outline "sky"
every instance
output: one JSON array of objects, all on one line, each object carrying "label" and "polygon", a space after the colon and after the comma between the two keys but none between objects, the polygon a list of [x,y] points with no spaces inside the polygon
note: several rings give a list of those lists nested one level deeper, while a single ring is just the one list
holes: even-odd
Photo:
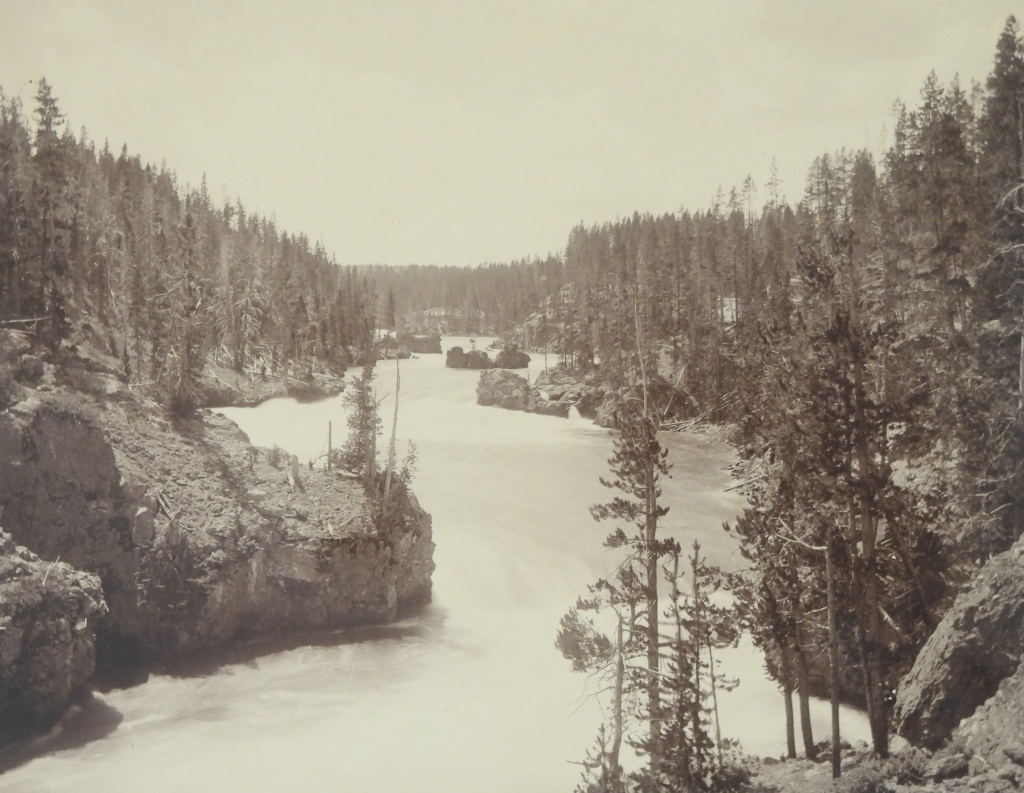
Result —
[{"label": "sky", "polygon": [[73,130],[176,171],[181,184],[198,185],[205,173],[212,196],[276,218],[279,227],[321,241],[340,263],[476,265],[561,251],[574,224],[611,221],[637,211],[657,213],[708,208],[720,186],[726,193],[752,175],[764,201],[773,158],[786,196],[798,200],[813,157],[842,148],[881,150],[897,98],[913,104],[930,69],[942,80],[985,81],[1007,16],[1024,10],[1009,0],[544,0],[378,0],[333,2],[0,0],[0,88],[31,106],[39,77],[48,79]]}]

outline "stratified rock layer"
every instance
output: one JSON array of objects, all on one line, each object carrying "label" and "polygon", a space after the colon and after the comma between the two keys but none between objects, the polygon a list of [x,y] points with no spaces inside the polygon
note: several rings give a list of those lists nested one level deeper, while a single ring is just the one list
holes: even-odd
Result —
[{"label": "stratified rock layer", "polygon": [[9,534],[0,529],[0,744],[52,725],[63,713],[77,687],[92,675],[95,663],[95,621],[106,611],[99,578],[79,571],[62,562],[45,562],[23,547],[17,546]]},{"label": "stratified rock layer", "polygon": [[1023,538],[1007,551],[992,558],[978,574],[969,588],[957,598],[919,654],[911,671],[899,685],[894,719],[899,733],[913,744],[935,749],[947,741],[960,722],[996,694],[1002,683],[1017,671],[1024,648],[1024,542]]}]

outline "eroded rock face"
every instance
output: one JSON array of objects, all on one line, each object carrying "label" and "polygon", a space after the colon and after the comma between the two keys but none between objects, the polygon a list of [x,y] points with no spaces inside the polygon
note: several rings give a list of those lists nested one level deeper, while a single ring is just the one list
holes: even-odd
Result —
[{"label": "eroded rock face", "polygon": [[92,675],[95,663],[95,623],[106,610],[99,578],[75,569],[62,562],[50,564],[16,543],[10,535],[0,529],[0,744],[53,725],[65,710],[76,688]]},{"label": "eroded rock face", "polygon": [[[969,716],[1000,689],[1000,685],[1018,671],[1024,647],[1024,542],[1023,538],[1007,551],[992,558],[979,573],[969,588],[957,598],[919,654],[911,671],[899,685],[895,711],[895,720],[898,733],[914,744],[936,749],[948,740],[962,720]],[[1008,690],[1019,684],[1007,681]]]}]

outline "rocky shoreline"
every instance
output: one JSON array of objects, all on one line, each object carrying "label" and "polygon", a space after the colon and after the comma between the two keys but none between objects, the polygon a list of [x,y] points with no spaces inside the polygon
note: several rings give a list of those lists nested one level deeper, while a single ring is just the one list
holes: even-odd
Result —
[{"label": "rocky shoreline", "polygon": [[241,640],[391,621],[403,611],[429,601],[433,571],[431,521],[411,492],[399,487],[398,507],[384,521],[358,481],[299,464],[279,450],[255,449],[234,423],[205,409],[194,419],[171,424],[157,405],[133,393],[111,365],[96,358],[39,353],[28,377],[9,384],[0,410],[0,524],[9,534],[0,535],[0,743],[52,726],[79,687],[95,673],[115,682],[130,682],[144,664],[184,657]]}]

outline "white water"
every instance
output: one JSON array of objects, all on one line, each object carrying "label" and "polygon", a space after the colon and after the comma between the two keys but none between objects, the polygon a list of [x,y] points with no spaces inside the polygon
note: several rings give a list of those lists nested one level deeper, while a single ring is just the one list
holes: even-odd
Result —
[{"label": "white water", "polygon": [[[414,439],[420,456],[414,489],[434,520],[435,553],[434,602],[423,614],[392,627],[343,633],[325,646],[300,646],[191,677],[154,676],[144,685],[102,696],[124,719],[108,736],[36,759],[0,777],[0,789],[22,791],[385,791],[569,793],[579,776],[578,762],[591,744],[601,715],[594,699],[582,697],[586,684],[552,646],[560,617],[592,581],[613,568],[616,554],[601,547],[610,526],[593,523],[587,507],[609,497],[598,481],[612,450],[611,434],[583,420],[539,416],[475,406],[476,372],[443,369],[443,355],[403,361],[399,437]],[[686,545],[699,538],[710,563],[733,569],[743,563],[721,526],[743,507],[724,468],[732,458],[728,447],[689,436],[667,436],[674,477],[664,483],[664,496],[671,509],[663,525]],[[740,739],[749,752],[777,756],[785,750],[782,696],[764,675],[757,651],[746,645],[721,653],[721,671],[743,681],[734,692],[721,696],[723,734]],[[338,440],[346,428],[340,397],[308,406],[280,399],[253,409],[224,410],[260,445],[278,445],[307,461],[324,451],[328,420]],[[852,741],[869,735],[862,715],[844,709],[844,737]],[[377,366],[381,394],[393,388],[394,361]],[[815,737],[827,736],[827,704],[815,702]],[[535,354],[530,378],[543,368],[543,357]],[[468,347],[467,339],[446,339],[445,344]]]}]

